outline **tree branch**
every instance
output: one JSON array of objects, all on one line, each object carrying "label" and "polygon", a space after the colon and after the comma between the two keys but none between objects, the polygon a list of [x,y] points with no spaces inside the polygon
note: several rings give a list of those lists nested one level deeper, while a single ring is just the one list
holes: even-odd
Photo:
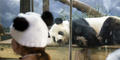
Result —
[{"label": "tree branch", "polygon": [[[96,17],[104,16],[99,12],[97,11],[93,8],[89,6],[82,2],[74,0],[73,3],[73,7],[74,7],[80,11],[87,14],[88,15]],[[70,5],[70,1],[68,0],[58,0],[56,1],[60,1],[60,2],[65,4]]]}]

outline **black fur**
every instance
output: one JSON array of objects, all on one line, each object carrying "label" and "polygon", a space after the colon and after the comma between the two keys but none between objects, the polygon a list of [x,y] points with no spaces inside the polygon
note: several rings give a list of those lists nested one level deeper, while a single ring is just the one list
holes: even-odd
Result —
[{"label": "black fur", "polygon": [[[83,18],[78,18],[80,19],[73,20],[72,23],[72,27],[73,31],[72,29],[72,34],[73,38],[72,36],[73,44],[78,44],[78,46],[83,47],[93,47],[100,46],[100,43],[96,36],[96,31],[91,27],[90,26]],[[75,39],[79,36],[83,36],[87,41],[86,44],[87,42],[87,46],[86,46],[82,44],[83,42],[79,40]]]},{"label": "black fur", "polygon": [[54,20],[52,13],[48,11],[44,11],[46,12],[43,12],[42,16],[41,16],[44,21],[47,25],[48,26],[52,26],[53,22],[53,18]]},{"label": "black fur", "polygon": [[53,41],[56,42],[55,37],[56,36],[52,36]]},{"label": "black fur", "polygon": [[104,23],[101,29],[100,34],[99,36],[102,37],[102,40],[101,40],[103,44],[107,45],[120,44],[120,36],[119,38],[120,34],[120,23],[118,19],[117,21],[117,19],[112,17],[108,17]]},{"label": "black fur", "polygon": [[56,24],[61,24],[63,22],[62,18],[56,18],[55,21]]},{"label": "black fur", "polygon": [[58,33],[59,35],[63,35],[65,34],[61,31],[59,31]]},{"label": "black fur", "polygon": [[29,26],[29,24],[27,20],[25,18],[21,17],[16,17],[13,21],[13,27],[17,30],[22,32],[26,30]]}]

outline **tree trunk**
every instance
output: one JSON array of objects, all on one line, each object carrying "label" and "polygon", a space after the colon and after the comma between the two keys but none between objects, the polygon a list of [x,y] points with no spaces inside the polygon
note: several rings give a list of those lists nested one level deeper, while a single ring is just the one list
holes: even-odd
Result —
[{"label": "tree trunk", "polygon": [[31,5],[30,3],[31,7],[31,11],[34,12],[34,0],[32,0],[30,1]]},{"label": "tree trunk", "polygon": [[20,12],[23,13],[31,11],[30,10],[30,0],[20,0]]},{"label": "tree trunk", "polygon": [[49,0],[43,0],[43,13],[45,11],[49,11]]},{"label": "tree trunk", "polygon": [[[87,14],[88,15],[92,16],[97,17],[103,16],[101,13],[97,11],[93,8],[89,6],[82,2],[78,1],[73,1],[73,7],[74,7],[80,11]],[[68,0],[56,0],[59,1],[65,4],[70,5],[70,1]]]}]

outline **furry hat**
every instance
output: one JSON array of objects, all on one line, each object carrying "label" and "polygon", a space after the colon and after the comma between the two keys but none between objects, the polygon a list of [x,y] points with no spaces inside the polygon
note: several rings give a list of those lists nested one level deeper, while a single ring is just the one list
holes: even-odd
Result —
[{"label": "furry hat", "polygon": [[18,16],[14,19],[12,24],[10,28],[10,31],[12,36],[16,41],[17,42],[22,45],[24,46],[31,47],[45,47],[48,43],[48,30],[47,26],[39,14],[31,12],[29,12],[24,14],[22,13],[18,14]]}]

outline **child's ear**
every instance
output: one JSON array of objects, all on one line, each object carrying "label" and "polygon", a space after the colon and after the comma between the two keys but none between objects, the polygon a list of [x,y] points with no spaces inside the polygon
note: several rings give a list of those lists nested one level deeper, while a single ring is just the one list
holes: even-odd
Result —
[{"label": "child's ear", "polygon": [[46,24],[48,26],[52,26],[54,17],[53,16],[51,12],[47,11],[45,11],[44,13],[43,11],[41,18],[42,16],[42,18]]}]

